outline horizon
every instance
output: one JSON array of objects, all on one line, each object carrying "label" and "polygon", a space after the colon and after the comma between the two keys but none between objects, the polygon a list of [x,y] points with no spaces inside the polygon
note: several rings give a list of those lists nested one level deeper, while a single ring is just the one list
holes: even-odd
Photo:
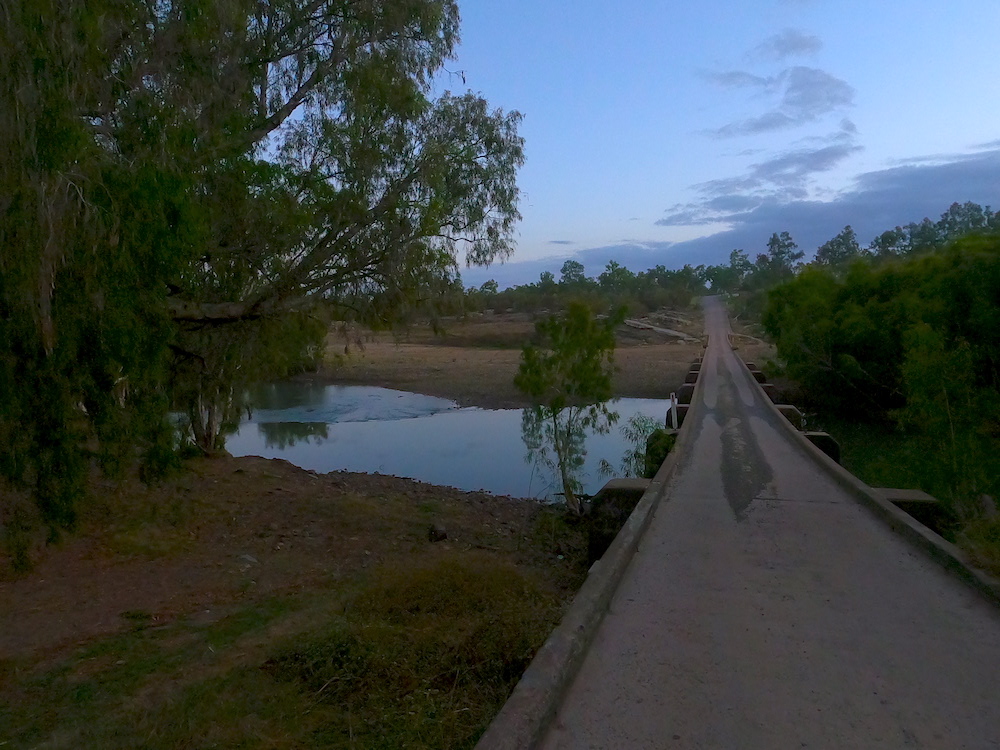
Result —
[{"label": "horizon", "polygon": [[519,176],[522,218],[514,257],[488,268],[460,268],[464,284],[477,286],[492,277],[502,286],[535,282],[542,270],[557,271],[564,259],[577,259],[592,273],[612,259],[631,269],[723,263],[732,249],[761,252],[772,232],[788,231],[808,256],[847,225],[853,226],[863,246],[881,231],[927,218],[935,221],[953,202],[996,205],[1000,157],[999,105],[986,94],[1000,76],[1000,62],[990,52],[1000,7],[984,0],[960,2],[941,12],[937,6],[892,1],[874,6],[851,1],[834,7],[816,0],[776,0],[751,9],[730,1],[708,7],[668,8],[648,1],[613,10],[595,2],[541,7],[521,0],[501,7],[463,3],[461,45],[434,87],[481,90],[493,106],[522,111],[527,160]]}]

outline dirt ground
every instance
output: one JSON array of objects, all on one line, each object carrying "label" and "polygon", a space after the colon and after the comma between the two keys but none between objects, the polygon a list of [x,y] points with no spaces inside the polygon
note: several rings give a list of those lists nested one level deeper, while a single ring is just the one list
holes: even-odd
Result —
[{"label": "dirt ground", "polygon": [[[94,637],[130,628],[136,612],[161,625],[193,612],[201,620],[219,619],[241,603],[329,584],[391,559],[441,550],[487,549],[550,572],[557,587],[571,587],[573,556],[556,544],[541,549],[529,538],[541,506],[537,502],[441,487],[390,476],[339,472],[320,474],[304,471],[283,460],[249,457],[198,459],[187,462],[183,474],[150,489],[135,482],[99,482],[98,494],[85,509],[80,530],[39,555],[33,572],[16,576],[0,552],[0,660],[59,652]],[[428,529],[435,525],[444,528],[447,539],[431,543]]]},{"label": "dirt ground", "polygon": [[[184,472],[155,487],[98,482],[78,531],[39,555],[33,572],[15,575],[0,554],[0,747],[367,747],[391,723],[395,746],[432,747],[464,746],[491,718],[516,676],[443,690],[442,680],[462,677],[446,650],[470,642],[477,628],[520,616],[524,628],[505,631],[526,639],[533,653],[556,623],[586,574],[586,541],[583,529],[536,501],[466,492],[388,476],[345,473],[313,474],[280,460],[222,457],[187,461]],[[419,642],[437,649],[427,669],[411,658],[407,671],[381,670],[406,686],[378,691],[358,675],[336,689],[307,682],[311,667],[295,665],[350,626],[354,656],[319,662],[334,680],[360,653],[376,663],[412,646],[426,630],[396,627],[384,616],[371,615],[371,641],[365,613],[351,614],[374,595],[390,614],[396,606],[443,636]],[[520,602],[516,617],[498,601],[498,586],[528,587],[531,599]],[[476,607],[480,581],[494,585],[485,595],[489,603]],[[447,607],[421,619],[414,606]],[[527,657],[514,653],[512,664]]]}]

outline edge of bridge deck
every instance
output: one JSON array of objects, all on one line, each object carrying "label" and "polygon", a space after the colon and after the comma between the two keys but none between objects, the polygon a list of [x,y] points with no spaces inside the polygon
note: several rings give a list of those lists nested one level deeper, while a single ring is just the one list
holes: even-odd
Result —
[{"label": "edge of bridge deck", "polygon": [[[780,412],[755,379],[750,378],[767,407],[778,417],[783,429],[789,434],[801,449],[816,465],[895,532],[986,598],[995,605],[1000,606],[1000,579],[974,566],[962,550],[936,533],[896,506],[831,458],[814,444],[787,419]],[[739,358],[745,369],[747,364]]]},{"label": "edge of bridge deck", "polygon": [[[688,413],[680,427],[675,444],[622,528],[602,558],[595,563],[563,618],[536,654],[512,693],[476,745],[476,750],[521,750],[534,747],[540,742],[566,690],[578,671],[616,590],[657,508],[665,496],[665,489],[697,421],[697,414]],[[702,378],[698,378],[691,404],[691,411],[700,410]]]}]

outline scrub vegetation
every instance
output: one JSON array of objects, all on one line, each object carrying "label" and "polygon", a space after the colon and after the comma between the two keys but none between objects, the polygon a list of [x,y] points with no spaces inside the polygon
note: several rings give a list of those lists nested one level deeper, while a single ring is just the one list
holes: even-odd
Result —
[{"label": "scrub vegetation", "polygon": [[[588,431],[604,433],[617,422],[618,414],[608,408],[607,403],[612,396],[612,378],[615,342],[614,329],[624,319],[624,309],[601,321],[595,320],[584,303],[572,302],[563,316],[551,316],[540,321],[535,326],[541,345],[528,344],[523,349],[520,367],[514,380],[515,386],[533,400],[534,404],[523,411],[522,433],[531,454],[554,469],[559,476],[567,509],[575,515],[581,515],[584,509],[580,496],[582,485],[577,476],[585,457],[585,439]],[[549,457],[550,448],[555,457]]]},{"label": "scrub vegetation", "polygon": [[737,279],[735,308],[759,313],[763,329],[776,345],[777,359],[771,370],[799,385],[806,406],[819,415],[813,420],[843,442],[844,464],[871,485],[922,489],[941,500],[954,523],[948,533],[984,565],[998,571],[1000,524],[994,499],[1000,495],[1000,282],[1000,218],[987,207],[955,203],[935,222],[928,220],[882,233],[863,251],[849,227],[821,247],[813,261],[788,268],[779,283],[758,284],[753,267],[741,277],[740,268],[715,274],[727,284]]}]

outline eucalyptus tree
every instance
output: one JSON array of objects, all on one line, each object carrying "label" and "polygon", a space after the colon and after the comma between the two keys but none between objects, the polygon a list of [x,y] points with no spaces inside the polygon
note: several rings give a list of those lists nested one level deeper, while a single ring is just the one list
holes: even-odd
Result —
[{"label": "eucalyptus tree", "polygon": [[[567,508],[579,515],[583,509],[580,497],[582,486],[578,476],[586,455],[585,442],[587,430],[604,433],[618,420],[618,414],[608,409],[607,404],[612,395],[613,355],[615,344],[614,329],[625,319],[624,307],[602,320],[595,319],[585,302],[571,301],[562,315],[548,317],[537,322],[536,329],[541,346],[529,345],[524,348],[519,369],[514,381],[516,387],[532,399],[535,405],[524,410],[521,431],[531,454],[558,472]],[[547,454],[550,447],[554,455],[554,460]]]},{"label": "eucalyptus tree", "polygon": [[856,234],[851,226],[847,225],[843,230],[819,247],[814,261],[819,264],[834,266],[841,266],[862,256],[862,250],[856,238]]},{"label": "eucalyptus tree", "polygon": [[518,113],[495,110],[477,93],[436,93],[439,74],[459,39],[458,5],[452,0],[9,0],[0,5],[0,357],[0,435],[10,447],[0,460],[4,475],[33,486],[44,519],[53,531],[72,523],[90,446],[96,446],[107,467],[129,461],[139,444],[149,458],[169,456],[169,431],[165,417],[172,393],[199,426],[203,448],[218,443],[212,432],[243,382],[299,357],[297,348],[316,341],[317,305],[338,316],[386,317],[428,286],[445,281],[460,260],[480,265],[509,255],[517,212],[516,171],[524,159]]}]

